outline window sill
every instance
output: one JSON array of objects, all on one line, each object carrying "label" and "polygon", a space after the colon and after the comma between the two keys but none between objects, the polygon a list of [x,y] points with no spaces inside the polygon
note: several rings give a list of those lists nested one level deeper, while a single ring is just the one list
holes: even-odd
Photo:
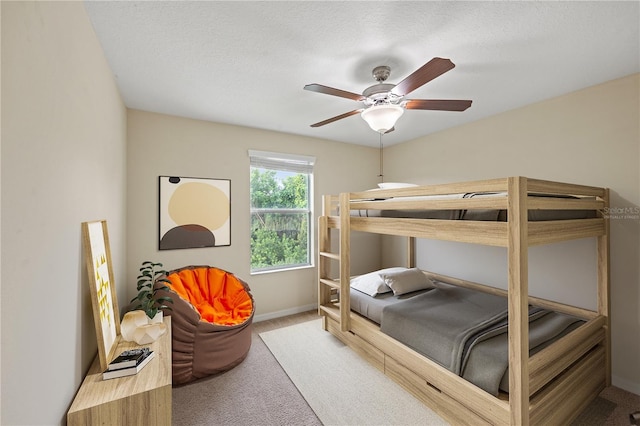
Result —
[{"label": "window sill", "polygon": [[310,264],[312,265],[307,265],[287,267],[272,269],[267,270],[255,271],[250,272],[250,276],[257,275],[269,274],[273,273],[284,272],[299,270],[315,268],[315,265]]}]

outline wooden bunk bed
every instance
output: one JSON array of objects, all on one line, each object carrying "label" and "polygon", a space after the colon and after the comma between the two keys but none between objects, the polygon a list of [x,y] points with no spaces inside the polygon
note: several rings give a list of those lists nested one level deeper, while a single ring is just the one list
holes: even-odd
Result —
[{"label": "wooden bunk bed", "polygon": [[[609,228],[607,220],[602,213],[609,205],[609,189],[517,177],[408,188],[376,190],[374,200],[371,191],[324,196],[322,214],[319,219],[319,312],[323,317],[323,327],[334,335],[452,424],[494,425],[567,424],[610,382],[609,272]],[[425,271],[426,275],[439,281],[508,297],[509,394],[501,393],[497,398],[380,331],[379,325],[350,310],[350,233],[356,231],[408,237],[408,267],[414,266],[415,238],[455,241],[508,248],[508,291]],[[593,311],[528,295],[528,247],[586,237],[597,238],[597,310]],[[530,357],[528,310],[529,304],[576,316],[585,320],[584,324]],[[352,216],[353,210],[380,209],[378,199],[385,199],[385,209],[420,209],[457,210],[491,209],[506,212],[507,221],[451,220]],[[570,211],[589,210],[595,213],[592,217],[580,219],[531,221],[531,211]],[[499,194],[493,197],[451,198],[446,195],[488,192]],[[331,245],[333,233],[338,233],[339,243]]]}]

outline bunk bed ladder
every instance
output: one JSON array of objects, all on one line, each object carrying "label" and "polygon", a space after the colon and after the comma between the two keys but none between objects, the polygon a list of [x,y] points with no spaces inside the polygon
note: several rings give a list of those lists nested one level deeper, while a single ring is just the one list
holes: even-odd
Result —
[{"label": "bunk bed ladder", "polygon": [[[318,298],[319,314],[325,318],[329,315],[340,324],[341,331],[349,331],[350,323],[350,303],[349,299],[350,269],[349,263],[350,257],[350,233],[349,202],[349,193],[340,194],[340,205],[348,207],[341,209],[340,221],[336,223],[335,218],[331,217],[331,196],[323,196],[323,213],[319,218],[318,235],[319,255],[318,264]],[[337,227],[340,233],[340,245],[338,253],[333,252],[332,245],[331,230]],[[339,278],[332,278],[332,264],[338,263]],[[325,320],[322,325],[327,329],[327,324]]]}]

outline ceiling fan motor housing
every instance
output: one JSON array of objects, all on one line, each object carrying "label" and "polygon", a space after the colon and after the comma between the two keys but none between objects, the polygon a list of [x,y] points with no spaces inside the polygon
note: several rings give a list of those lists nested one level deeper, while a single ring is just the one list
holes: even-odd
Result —
[{"label": "ceiling fan motor housing", "polygon": [[379,83],[369,87],[363,91],[363,96],[367,99],[363,100],[366,105],[375,105],[383,103],[398,103],[401,98],[392,94],[391,91],[395,86],[394,84],[383,83]]},{"label": "ceiling fan motor housing", "polygon": [[378,83],[369,87],[363,91],[363,95],[366,99],[362,102],[367,106],[386,104],[399,104],[401,100],[401,96],[394,95],[391,91],[396,85],[394,84],[384,83],[390,75],[391,70],[389,66],[376,66],[372,71],[372,75]]}]

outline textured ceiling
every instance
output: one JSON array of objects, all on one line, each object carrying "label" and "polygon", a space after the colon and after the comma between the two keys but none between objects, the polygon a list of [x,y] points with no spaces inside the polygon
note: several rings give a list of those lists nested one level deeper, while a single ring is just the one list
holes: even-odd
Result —
[{"label": "textured ceiling", "polygon": [[360,102],[303,90],[304,84],[317,83],[357,93],[375,83],[370,73],[376,65],[391,66],[390,83],[397,83],[435,56],[451,59],[457,67],[414,91],[409,98],[452,99],[472,99],[474,104],[464,112],[407,110],[396,125],[396,130],[384,136],[385,146],[401,142],[640,71],[640,3],[636,1],[618,2],[493,2],[317,1],[220,1],[172,2],[86,1],[85,5],[127,107],[131,108],[211,121],[285,132],[377,147],[379,136],[357,115],[314,129],[310,124],[359,108]]}]

